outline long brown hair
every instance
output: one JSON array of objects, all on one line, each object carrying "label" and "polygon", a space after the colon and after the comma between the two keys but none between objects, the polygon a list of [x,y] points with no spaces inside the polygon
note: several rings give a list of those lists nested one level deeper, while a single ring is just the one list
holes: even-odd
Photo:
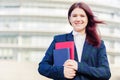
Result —
[{"label": "long brown hair", "polygon": [[86,36],[87,34],[86,38],[87,42],[96,47],[99,47],[101,43],[101,41],[100,37],[97,32],[97,29],[96,28],[98,23],[105,23],[102,21],[100,21],[96,19],[92,11],[87,4],[86,4],[82,2],[77,2],[79,3],[75,3],[69,8],[68,15],[68,19],[70,24],[71,24],[69,19],[70,19],[71,14],[74,9],[76,8],[80,8],[84,10],[88,18],[88,23],[86,27]]}]

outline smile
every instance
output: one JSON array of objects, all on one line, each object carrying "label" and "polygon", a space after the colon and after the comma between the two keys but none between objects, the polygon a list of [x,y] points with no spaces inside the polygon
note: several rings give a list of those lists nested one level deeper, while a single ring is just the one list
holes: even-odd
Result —
[{"label": "smile", "polygon": [[85,22],[81,21],[77,21],[75,22],[76,26],[78,24],[83,24]]}]

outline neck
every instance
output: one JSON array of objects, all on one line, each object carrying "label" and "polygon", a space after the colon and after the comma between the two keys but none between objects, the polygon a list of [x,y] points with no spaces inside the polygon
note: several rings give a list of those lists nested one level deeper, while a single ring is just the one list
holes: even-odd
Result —
[{"label": "neck", "polygon": [[75,32],[82,34],[80,35],[85,35],[85,33],[86,35],[85,30],[76,31],[75,29]]}]

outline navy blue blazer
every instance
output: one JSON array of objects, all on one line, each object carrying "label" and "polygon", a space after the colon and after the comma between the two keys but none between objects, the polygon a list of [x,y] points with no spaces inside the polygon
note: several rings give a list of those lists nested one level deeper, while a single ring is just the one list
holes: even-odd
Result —
[{"label": "navy blue blazer", "polygon": [[[74,56],[75,54],[75,59],[78,63],[78,69],[76,75],[73,80],[109,80],[109,79],[111,76],[111,74],[108,61],[106,53],[106,49],[103,41],[101,41],[101,44],[99,48],[97,48],[93,46],[86,41],[85,41],[82,54],[81,62],[78,61],[77,53],[76,48],[75,46]],[[72,32],[71,33],[60,35],[55,36],[50,46],[47,50],[43,59],[39,64],[38,70],[40,74],[41,74],[49,78],[51,78],[55,80],[68,80],[66,79],[65,78],[63,72],[64,67],[62,66],[54,66],[53,63],[53,51],[55,48],[55,43],[59,42],[70,41],[74,41],[73,37]]]}]

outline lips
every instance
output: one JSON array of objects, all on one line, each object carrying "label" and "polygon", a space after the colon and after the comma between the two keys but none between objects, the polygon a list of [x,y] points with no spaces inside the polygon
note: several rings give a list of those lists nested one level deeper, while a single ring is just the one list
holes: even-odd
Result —
[{"label": "lips", "polygon": [[76,25],[85,23],[82,21],[76,21],[75,23]]}]

